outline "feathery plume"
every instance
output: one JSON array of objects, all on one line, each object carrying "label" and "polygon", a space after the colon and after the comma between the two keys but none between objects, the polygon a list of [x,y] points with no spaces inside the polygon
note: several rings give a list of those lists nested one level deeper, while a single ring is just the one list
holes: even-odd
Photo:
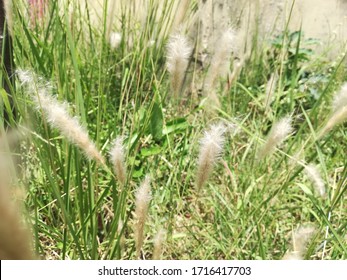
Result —
[{"label": "feathery plume", "polygon": [[211,64],[208,70],[204,83],[204,91],[207,92],[213,88],[215,81],[218,77],[226,76],[229,70],[231,55],[232,54],[235,41],[235,33],[232,29],[228,29],[230,30],[225,31],[219,41],[214,54],[211,60]]},{"label": "feathery plume", "polygon": [[123,142],[123,138],[121,137],[117,137],[114,141],[111,149],[109,155],[110,153],[110,158],[114,168],[115,173],[119,181],[123,186],[125,185],[126,177],[125,159]]},{"label": "feathery plume", "polygon": [[0,172],[1,176],[0,185],[0,259],[2,260],[6,259],[15,260],[29,260],[34,258],[31,241],[31,235],[29,231],[22,221],[23,219],[21,213],[19,212],[20,206],[13,202],[10,192],[9,185],[10,178],[6,178],[8,173],[3,169],[5,164],[5,168],[7,159],[1,151],[0,156]]},{"label": "feathery plume", "polygon": [[347,83],[344,83],[341,88],[339,92],[334,96],[333,103],[332,105],[333,111],[336,111],[343,107],[347,105]]},{"label": "feathery plume", "polygon": [[26,86],[31,97],[38,111],[42,110],[48,122],[52,127],[58,129],[62,135],[63,135],[71,142],[80,148],[89,159],[93,159],[104,165],[105,163],[104,159],[94,144],[90,139],[86,130],[81,125],[76,117],[71,117],[68,112],[67,105],[56,100],[51,94],[51,90],[52,86],[48,83],[44,84],[43,79],[38,77],[32,72],[20,70],[17,73],[22,84]]},{"label": "feathery plume", "polygon": [[293,237],[293,251],[289,251],[284,255],[283,260],[302,260],[304,257],[306,251],[306,247],[313,235],[316,231],[315,227],[314,227],[310,225],[305,225],[307,226],[301,226],[294,232]]},{"label": "feathery plume", "polygon": [[170,36],[169,41],[167,45],[167,63],[166,63],[168,71],[171,76],[171,86],[174,96],[177,98],[180,94],[182,90],[184,80],[186,71],[188,66],[190,56],[192,52],[192,48],[189,43],[187,39],[183,35],[178,34]]},{"label": "feathery plume", "polygon": [[165,240],[166,232],[164,229],[160,229],[157,233],[155,237],[154,238],[154,247],[152,259],[155,260],[159,260],[161,259],[162,251],[162,247],[163,243]]},{"label": "feathery plume", "polygon": [[198,163],[196,185],[199,191],[208,179],[213,169],[214,165],[222,153],[223,147],[225,141],[224,134],[226,132],[226,128],[223,123],[218,123],[211,126],[209,130],[204,132],[204,136],[200,141],[200,145],[201,145],[198,159]]},{"label": "feathery plume", "polygon": [[4,0],[3,4],[4,6],[5,13],[7,25],[8,31],[11,37],[13,36],[13,25],[14,27],[13,18],[13,1],[11,0]]},{"label": "feathery plume", "polygon": [[319,195],[324,198],[326,194],[325,189],[325,184],[318,169],[316,165],[312,164],[309,164],[305,166],[304,170],[307,176],[312,183]]},{"label": "feathery plume", "polygon": [[318,135],[318,139],[322,137],[331,130],[333,129],[333,127],[346,121],[347,117],[347,83],[343,84],[340,91],[336,94],[332,103],[332,112],[330,117],[326,124],[321,130]]},{"label": "feathery plume", "polygon": [[260,149],[258,153],[258,159],[260,160],[267,156],[268,155],[272,154],[275,150],[289,135],[293,130],[291,123],[292,122],[291,117],[284,117],[274,124],[268,136],[266,141],[262,147]]},{"label": "feathery plume", "polygon": [[241,72],[242,68],[243,67],[245,62],[244,58],[243,58],[238,61],[235,62],[234,65],[233,71],[230,76],[229,79],[229,84],[232,85],[238,78]]},{"label": "feathery plume", "polygon": [[140,255],[143,243],[144,237],[144,228],[148,212],[149,203],[151,199],[150,181],[150,177],[147,175],[139,188],[136,193],[135,198],[136,198],[135,205],[135,238],[136,250],[137,258],[140,258]]},{"label": "feathery plume", "polygon": [[336,111],[332,114],[325,126],[323,128],[318,135],[318,138],[320,138],[333,129],[333,127],[344,122],[347,118],[347,105],[341,107]]},{"label": "feathery plume", "polygon": [[113,50],[117,48],[120,44],[122,39],[122,35],[120,33],[116,32],[111,32],[109,37],[109,41],[111,49],[113,49]]}]

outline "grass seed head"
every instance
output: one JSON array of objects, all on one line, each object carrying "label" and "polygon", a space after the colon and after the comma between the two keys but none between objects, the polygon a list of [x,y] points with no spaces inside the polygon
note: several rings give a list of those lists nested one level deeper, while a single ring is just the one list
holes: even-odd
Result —
[{"label": "grass seed head", "polygon": [[211,173],[214,165],[219,158],[222,153],[225,140],[224,135],[226,131],[226,126],[222,123],[218,123],[211,126],[209,130],[205,131],[203,136],[200,142],[200,150],[198,160],[197,177],[196,181],[197,189],[200,190],[207,180]]},{"label": "grass seed head", "polygon": [[169,74],[170,72],[171,85],[174,96],[177,98],[181,92],[183,85],[184,80],[190,57],[193,49],[192,48],[185,36],[178,34],[170,36],[167,46],[167,61],[166,63]]},{"label": "grass seed head", "polygon": [[125,158],[123,142],[123,137],[119,137],[115,139],[115,140],[110,151],[110,158],[116,175],[120,183],[124,186],[126,181],[126,175]]},{"label": "grass seed head", "polygon": [[258,153],[258,159],[260,160],[269,155],[273,153],[278,146],[284,142],[284,141],[293,131],[292,124],[291,126],[292,121],[291,117],[284,117],[274,124],[268,136],[266,141],[262,147],[260,149]]},{"label": "grass seed head", "polygon": [[164,229],[160,229],[157,233],[154,238],[154,246],[153,255],[152,259],[155,260],[159,260],[161,259],[162,251],[162,247],[165,240],[166,232]]},{"label": "grass seed head", "polygon": [[334,96],[332,107],[333,111],[336,111],[343,107],[347,105],[347,83],[344,83],[341,88],[339,92]]},{"label": "grass seed head", "polygon": [[216,48],[214,53],[211,59],[211,63],[205,78],[204,85],[204,90],[207,94],[213,88],[217,78],[220,77],[225,77],[228,73],[230,65],[231,56],[233,52],[235,43],[235,33],[233,29],[229,29],[223,33],[221,37],[217,42]]},{"label": "grass seed head", "polygon": [[285,260],[301,260],[303,259],[306,252],[306,249],[307,245],[316,231],[315,227],[311,225],[306,225],[304,226],[300,226],[293,234],[293,250],[286,253],[283,258]]},{"label": "grass seed head", "polygon": [[103,165],[105,164],[104,159],[92,141],[91,141],[85,128],[84,129],[76,117],[71,117],[68,112],[68,107],[66,103],[62,103],[57,100],[51,94],[52,86],[48,83],[43,83],[43,79],[28,71],[19,70],[17,73],[19,78],[23,85],[27,87],[28,92],[36,106],[37,112],[43,112],[44,115],[51,127],[56,129],[72,143],[79,147],[89,159],[93,159]]},{"label": "grass seed head", "polygon": [[306,165],[304,169],[307,176],[312,183],[316,190],[319,195],[324,198],[326,196],[325,185],[324,180],[323,180],[319,171],[316,165],[312,164]]},{"label": "grass seed head", "polygon": [[151,178],[147,175],[137,191],[135,197],[135,222],[135,238],[136,250],[137,258],[139,258],[140,257],[141,249],[143,245],[144,235],[144,227],[146,220],[147,217],[149,204],[151,199],[150,179]]}]

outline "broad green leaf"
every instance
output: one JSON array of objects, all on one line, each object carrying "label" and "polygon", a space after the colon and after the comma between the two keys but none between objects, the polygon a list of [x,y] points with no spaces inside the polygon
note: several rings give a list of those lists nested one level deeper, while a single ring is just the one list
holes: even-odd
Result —
[{"label": "broad green leaf", "polygon": [[156,101],[153,106],[152,111],[150,122],[150,130],[154,140],[158,141],[161,140],[161,139],[163,135],[163,116],[162,111],[159,104]]}]

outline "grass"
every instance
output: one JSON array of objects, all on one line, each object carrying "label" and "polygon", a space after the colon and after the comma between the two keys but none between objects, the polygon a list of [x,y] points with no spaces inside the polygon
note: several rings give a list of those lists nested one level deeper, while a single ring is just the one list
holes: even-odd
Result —
[{"label": "grass", "polygon": [[[346,75],[345,56],[331,62],[312,53],[309,41],[299,32],[286,31],[279,37],[274,36],[261,47],[253,49],[245,63],[237,81],[229,85],[222,79],[215,85],[221,106],[212,112],[208,108],[209,100],[199,94],[197,85],[208,69],[200,69],[193,59],[187,72],[185,97],[178,101],[171,98],[170,80],[166,65],[166,43],[171,32],[166,19],[170,13],[174,13],[171,1],[165,1],[163,14],[154,0],[144,26],[132,25],[131,14],[124,13],[120,18],[123,38],[118,49],[111,49],[105,37],[107,23],[95,26],[85,17],[78,17],[78,8],[72,25],[67,14],[59,13],[57,3],[52,1],[49,20],[42,26],[33,27],[26,19],[23,7],[15,6],[16,24],[13,40],[15,64],[18,68],[31,69],[55,86],[53,92],[58,100],[68,102],[70,113],[77,116],[102,154],[107,157],[113,141],[117,136],[124,136],[127,176],[124,187],[117,181],[108,158],[106,167],[87,160],[81,151],[65,139],[59,132],[48,125],[41,110],[36,111],[28,94],[17,82],[15,92],[15,101],[19,116],[13,125],[27,132],[28,139],[21,143],[20,186],[26,189],[25,203],[33,230],[35,250],[41,259],[136,259],[134,229],[135,193],[146,175],[150,175],[152,196],[145,228],[145,238],[141,258],[151,259],[153,251],[153,240],[158,231],[165,228],[166,232],[162,255],[162,259],[281,259],[290,247],[292,233],[300,225],[312,223],[317,229],[304,255],[308,259],[347,259],[346,216],[347,163],[346,156],[346,124],[339,125],[321,139],[317,140],[317,134],[328,118],[333,93],[338,90]],[[237,134],[230,130],[225,136],[224,151],[206,185],[197,193],[195,188],[200,139],[207,128],[220,120],[237,126]],[[292,114],[294,132],[273,154],[261,161],[257,160],[257,153],[275,121]],[[307,163],[316,163],[326,184],[327,198],[317,196],[301,165],[292,164],[291,159],[300,149]],[[273,72],[280,74],[270,112],[264,110],[266,85]],[[192,4],[190,10],[197,10],[196,4]],[[1,95],[5,105],[7,96]]]}]

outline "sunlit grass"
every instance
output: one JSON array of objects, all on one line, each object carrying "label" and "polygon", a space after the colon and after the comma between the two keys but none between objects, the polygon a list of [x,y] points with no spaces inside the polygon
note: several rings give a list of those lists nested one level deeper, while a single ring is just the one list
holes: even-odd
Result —
[{"label": "sunlit grass", "polygon": [[[347,258],[345,191],[347,187],[346,140],[345,124],[336,127],[322,139],[317,140],[317,134],[329,114],[333,92],[338,89],[345,79],[345,62],[343,57],[331,63],[315,55],[304,45],[305,39],[300,32],[286,32],[265,44],[266,48],[253,50],[245,62],[237,81],[229,84],[225,77],[213,83],[220,102],[220,108],[211,107],[209,98],[202,94],[198,84],[207,72],[193,56],[188,66],[182,100],[174,100],[170,82],[170,74],[166,67],[167,43],[171,30],[166,18],[173,12],[171,2],[166,0],[163,11],[154,3],[144,25],[132,25],[130,10],[120,18],[122,39],[118,48],[113,49],[106,38],[107,20],[100,25],[92,25],[86,17],[74,17],[73,25],[68,14],[59,13],[56,4],[51,6],[49,22],[40,27],[30,26],[21,7],[15,10],[18,21],[15,26],[14,47],[15,64],[19,68],[32,70],[54,85],[52,93],[60,102],[68,102],[71,115],[77,117],[107,161],[104,166],[89,160],[55,128],[48,125],[42,111],[37,110],[26,90],[18,82],[16,86],[16,103],[19,113],[17,127],[28,132],[29,138],[21,144],[21,184],[27,188],[26,205],[32,222],[36,251],[40,258],[51,259],[137,259],[134,229],[136,222],[134,216],[136,190],[148,173],[151,180],[151,198],[145,227],[141,258],[152,259],[155,235],[163,228],[166,232],[162,255],[162,259],[281,259],[290,247],[293,232],[301,225],[310,224],[317,228],[304,257],[308,259],[343,259]],[[231,128],[226,130],[223,150],[207,182],[197,193],[196,184],[200,140],[205,130],[220,121]],[[290,115],[292,119],[293,132],[272,154],[260,160],[257,155],[275,121]],[[112,147],[113,140],[122,135],[125,157],[126,177],[122,183],[118,182],[108,155]],[[326,198],[317,196],[310,180],[305,174],[304,168],[307,163],[318,164],[326,189]],[[265,106],[266,86],[273,72],[279,73],[270,112]]]}]

